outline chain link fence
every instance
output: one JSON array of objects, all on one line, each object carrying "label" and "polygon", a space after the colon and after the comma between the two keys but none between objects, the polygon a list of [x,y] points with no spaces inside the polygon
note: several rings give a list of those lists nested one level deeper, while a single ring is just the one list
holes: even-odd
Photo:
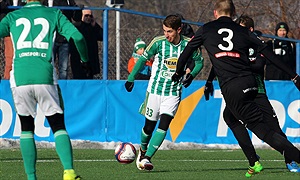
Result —
[{"label": "chain link fence", "polygon": [[[133,52],[133,48],[135,43],[136,38],[140,38],[148,44],[149,44],[154,37],[158,36],[163,35],[162,24],[162,19],[127,13],[120,12],[120,45],[120,79],[123,80],[127,79],[128,73],[127,68],[127,64]],[[117,70],[116,67],[116,17],[116,11],[109,11],[109,15],[108,18],[109,22],[108,37],[109,44],[108,49],[108,79],[112,80],[116,79]],[[195,79],[205,79],[208,75],[211,65],[206,53],[203,49],[203,57],[205,58],[203,70],[200,73]],[[0,44],[0,69],[1,77],[3,78],[5,62],[4,53],[4,48],[3,39],[1,39]],[[99,48],[100,70],[100,74],[94,76],[94,79],[103,79],[103,61],[102,42],[98,42]],[[102,10],[94,10],[94,15],[97,19],[96,20],[102,27]],[[72,79],[71,67],[69,63],[68,74],[68,79]],[[193,25],[195,32],[197,27]],[[56,67],[57,69],[57,62]]]}]

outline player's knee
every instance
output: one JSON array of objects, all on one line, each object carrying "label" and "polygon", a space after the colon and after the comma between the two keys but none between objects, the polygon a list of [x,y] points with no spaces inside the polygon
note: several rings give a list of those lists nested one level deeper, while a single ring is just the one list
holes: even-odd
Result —
[{"label": "player's knee", "polygon": [[165,114],[162,114],[161,117],[160,122],[158,128],[163,130],[166,131],[168,130],[171,120],[172,122],[173,117],[169,115]]},{"label": "player's knee", "polygon": [[64,114],[59,114],[57,113],[51,116],[46,116],[46,117],[48,120],[50,126],[52,130],[53,134],[57,131],[60,130],[66,130],[64,120]]},{"label": "player's knee", "polygon": [[151,135],[153,132],[156,126],[157,122],[158,121],[152,121],[146,118],[144,127],[143,128],[144,133],[148,135]]}]

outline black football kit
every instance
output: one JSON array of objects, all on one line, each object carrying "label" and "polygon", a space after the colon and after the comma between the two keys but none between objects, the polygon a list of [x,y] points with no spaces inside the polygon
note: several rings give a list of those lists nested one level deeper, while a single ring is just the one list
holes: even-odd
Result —
[{"label": "black football kit", "polygon": [[279,61],[275,61],[276,58],[272,51],[253,33],[246,28],[241,26],[233,21],[230,17],[220,17],[217,20],[207,23],[197,31],[180,56],[178,61],[175,75],[171,78],[176,81],[177,75],[182,75],[183,70],[187,60],[197,48],[203,45],[207,51],[219,82],[220,86],[226,105],[236,118],[242,120],[246,127],[256,134],[259,138],[267,143],[282,154],[285,154],[288,158],[300,163],[300,152],[295,146],[282,136],[263,123],[263,113],[254,101],[258,91],[257,83],[250,66],[250,62],[248,58],[249,48],[254,48],[258,47],[258,53],[262,54],[269,60],[289,74],[291,78],[295,77],[298,75],[284,64]]}]

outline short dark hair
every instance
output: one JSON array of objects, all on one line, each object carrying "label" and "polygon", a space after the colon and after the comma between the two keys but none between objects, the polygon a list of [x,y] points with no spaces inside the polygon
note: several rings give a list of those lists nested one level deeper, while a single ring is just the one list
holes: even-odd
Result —
[{"label": "short dark hair", "polygon": [[182,18],[177,15],[169,15],[164,19],[163,24],[164,25],[167,27],[171,28],[175,30],[179,30],[177,29],[180,28],[182,24],[181,19]]},{"label": "short dark hair", "polygon": [[250,29],[252,27],[254,30],[254,22],[252,18],[251,18],[247,15],[242,15],[238,18],[237,23],[239,24],[243,24],[246,28]]}]

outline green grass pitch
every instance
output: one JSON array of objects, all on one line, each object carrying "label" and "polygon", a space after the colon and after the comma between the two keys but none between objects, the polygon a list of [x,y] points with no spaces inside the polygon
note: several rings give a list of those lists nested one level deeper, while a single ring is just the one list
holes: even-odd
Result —
[{"label": "green grass pitch", "polygon": [[[114,150],[86,149],[74,149],[74,164],[76,172],[81,176],[83,180],[119,180],[139,180],[143,179],[156,180],[232,180],[248,179],[243,175],[247,172],[248,162],[240,149],[207,149],[185,150],[158,150],[152,161],[154,167],[153,171],[139,171],[136,167],[134,162],[128,165],[124,165],[117,162],[114,157]],[[253,180],[300,180],[300,173],[292,173],[287,170],[284,163],[283,158],[278,152],[270,149],[258,149],[257,152],[261,158],[261,162],[265,169],[260,173],[250,178]],[[0,180],[26,180],[21,154],[19,149],[0,149]],[[63,169],[56,154],[55,149],[38,149],[37,176],[39,180],[58,180],[62,179]]]}]

